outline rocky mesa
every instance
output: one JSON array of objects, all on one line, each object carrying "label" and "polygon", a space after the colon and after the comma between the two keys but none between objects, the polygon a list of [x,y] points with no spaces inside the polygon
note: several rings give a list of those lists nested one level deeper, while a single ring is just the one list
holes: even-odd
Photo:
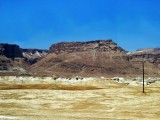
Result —
[{"label": "rocky mesa", "polygon": [[[128,54],[124,49],[117,45],[114,41],[110,40],[95,40],[97,41],[79,42],[63,42],[55,44],[54,44],[50,47],[49,54],[45,57],[30,67],[34,74],[39,74],[50,75],[54,74],[59,75],[70,76],[74,75],[87,76],[101,76],[120,75],[141,75],[142,71],[141,62],[144,57],[143,56],[145,55],[141,54],[140,53],[139,58],[136,53],[132,53]],[[146,64],[146,74],[151,75],[158,75],[159,73],[158,61],[155,63],[151,62],[148,58],[145,64]],[[159,59],[159,54],[154,55]],[[151,56],[152,59],[155,59],[155,56]],[[146,54],[151,54],[147,52]],[[135,61],[133,60],[138,59]]]},{"label": "rocky mesa", "polygon": [[103,52],[120,53],[121,52],[126,53],[126,51],[122,48],[116,44],[116,43],[111,40],[96,40],[96,41],[80,42],[63,42],[55,44],[53,44],[50,48],[50,53],[60,54],[61,53],[66,52],[70,53],[77,52],[94,51],[92,50],[96,51]]}]

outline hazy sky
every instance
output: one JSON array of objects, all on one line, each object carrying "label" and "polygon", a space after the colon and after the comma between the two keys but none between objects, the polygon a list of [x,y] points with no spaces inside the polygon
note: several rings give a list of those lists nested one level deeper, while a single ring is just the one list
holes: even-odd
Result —
[{"label": "hazy sky", "polygon": [[120,46],[129,51],[133,51],[139,48],[143,48],[160,47],[160,0],[0,0],[0,43],[11,43],[18,44],[24,48],[39,48],[48,49],[51,44],[64,41],[83,41],[103,39],[112,39]]}]

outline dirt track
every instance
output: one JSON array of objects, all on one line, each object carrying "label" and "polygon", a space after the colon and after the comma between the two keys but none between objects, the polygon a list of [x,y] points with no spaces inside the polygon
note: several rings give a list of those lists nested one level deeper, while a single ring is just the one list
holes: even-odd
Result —
[{"label": "dirt track", "polygon": [[5,120],[15,119],[26,120],[129,120],[133,120],[137,119],[146,120],[158,120],[160,117],[160,83],[155,83],[148,85],[145,89],[146,93],[141,93],[142,89],[140,85],[135,86],[131,85],[117,83],[113,81],[91,81],[86,83],[81,86],[77,86],[78,84],[73,86],[67,85],[59,85],[56,87],[52,87],[56,85],[36,85],[36,88],[33,84],[28,87],[21,85],[20,89],[15,84],[14,89],[9,87],[12,86],[5,84],[0,84],[0,119]]}]

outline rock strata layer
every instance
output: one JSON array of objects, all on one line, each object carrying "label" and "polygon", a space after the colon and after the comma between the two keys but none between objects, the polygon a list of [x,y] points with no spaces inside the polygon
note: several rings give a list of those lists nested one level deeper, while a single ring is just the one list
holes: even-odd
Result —
[{"label": "rock strata layer", "polygon": [[57,54],[65,52],[79,52],[90,51],[95,50],[101,52],[123,52],[125,53],[126,51],[120,47],[119,46],[118,47],[116,43],[111,40],[96,40],[96,41],[80,42],[63,42],[55,44],[53,44],[50,48],[50,52],[56,53]]}]

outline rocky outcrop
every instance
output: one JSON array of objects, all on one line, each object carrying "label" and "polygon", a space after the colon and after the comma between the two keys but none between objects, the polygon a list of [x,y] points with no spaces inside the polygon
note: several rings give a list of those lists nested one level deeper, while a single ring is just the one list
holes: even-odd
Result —
[{"label": "rocky outcrop", "polygon": [[0,71],[5,71],[9,70],[10,67],[14,65],[13,64],[12,60],[7,58],[4,56],[0,56]]},{"label": "rocky outcrop", "polygon": [[47,50],[33,49],[23,49],[18,46],[19,45],[11,44],[0,44],[0,72],[13,72],[24,73],[25,69],[28,69],[29,66],[35,63],[43,57],[48,54],[48,51]]},{"label": "rocky outcrop", "polygon": [[30,53],[35,54],[36,52],[41,53],[46,52],[44,53],[48,53],[48,50],[44,49],[22,49],[22,52],[25,53]]},{"label": "rocky outcrop", "polygon": [[60,54],[58,53],[69,52],[69,53],[76,52],[92,51],[93,51],[93,50],[101,52],[107,52],[116,53],[121,52],[125,53],[126,51],[120,47],[119,46],[118,47],[116,43],[111,40],[96,40],[96,41],[80,42],[62,42],[57,44],[53,44],[50,48],[50,52],[53,53]]},{"label": "rocky outcrop", "polygon": [[30,65],[31,65],[35,63],[48,54],[48,50],[36,49],[22,49],[22,52],[23,56]]},{"label": "rocky outcrop", "polygon": [[34,64],[35,63],[42,58],[48,54],[48,50],[36,49],[22,49],[22,53],[24,58],[26,58],[26,62],[27,60],[30,64]]},{"label": "rocky outcrop", "polygon": [[13,44],[0,44],[0,55],[3,55],[7,57],[8,58],[12,58],[13,59],[17,57],[22,57],[22,52],[21,48],[17,45]]},{"label": "rocky outcrop", "polygon": [[160,48],[150,48],[148,49],[140,49],[135,52],[128,53],[128,54],[130,61],[142,61],[142,60],[146,61],[150,63],[156,64],[160,64]]}]

